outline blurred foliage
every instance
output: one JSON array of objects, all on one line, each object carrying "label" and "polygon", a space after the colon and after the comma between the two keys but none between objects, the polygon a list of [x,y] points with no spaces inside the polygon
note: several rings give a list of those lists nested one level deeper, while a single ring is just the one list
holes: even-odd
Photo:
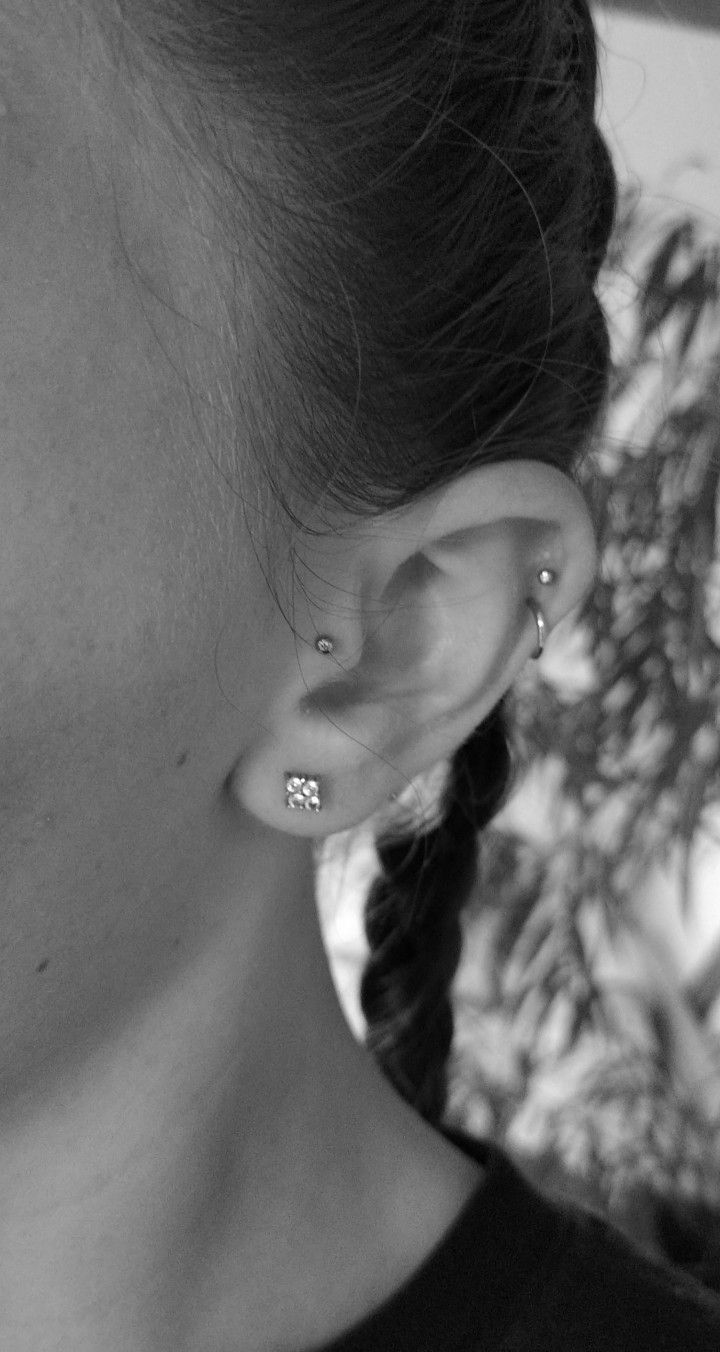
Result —
[{"label": "blurred foliage", "polygon": [[550,1150],[566,1167],[580,1172],[606,1204],[642,1179],[662,1189],[720,1200],[720,1045],[710,1017],[720,995],[720,951],[708,953],[704,968],[687,982],[643,925],[649,878],[675,869],[686,912],[690,908],[693,849],[720,801],[720,560],[718,516],[720,465],[720,240],[699,221],[628,196],[623,200],[600,292],[611,322],[613,373],[605,420],[579,474],[596,522],[599,545],[599,581],[583,609],[555,633],[541,662],[529,664],[514,694],[519,796],[487,836],[482,891],[468,921],[468,957],[458,984],[457,1076],[450,1117],[532,1153]]}]

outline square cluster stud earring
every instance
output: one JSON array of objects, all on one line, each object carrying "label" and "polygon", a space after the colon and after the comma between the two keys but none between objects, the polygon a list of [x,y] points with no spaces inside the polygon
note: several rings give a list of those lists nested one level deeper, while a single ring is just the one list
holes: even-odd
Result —
[{"label": "square cluster stud earring", "polygon": [[322,805],[319,778],[293,773],[286,773],[285,781],[286,799],[286,804],[288,808],[295,810],[320,812]]}]

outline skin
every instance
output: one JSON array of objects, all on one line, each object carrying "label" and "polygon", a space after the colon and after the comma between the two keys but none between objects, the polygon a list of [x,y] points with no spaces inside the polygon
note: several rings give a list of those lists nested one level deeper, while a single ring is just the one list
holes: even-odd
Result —
[{"label": "skin", "polygon": [[[524,602],[527,574],[546,558],[567,574],[545,612],[553,624],[586,590],[594,568],[591,533],[575,491],[534,466],[515,478],[501,466],[397,521],[359,529],[319,547],[325,588],[318,589],[317,629],[335,634],[343,660],[336,668],[313,652],[307,618],[301,648],[273,599],[234,495],[208,455],[207,417],[222,440],[222,264],[212,262],[213,226],[206,201],[155,123],[130,99],[81,5],[1,0],[0,263],[0,665],[0,1342],[7,1352],[151,1352],[187,1348],[298,1349],[328,1340],[389,1295],[437,1242],[480,1179],[475,1167],[401,1104],[348,1031],[331,982],[314,904],[312,845],[324,834],[362,821],[419,770],[452,751],[532,653],[535,630]],[[283,770],[309,766],[328,784],[327,808],[311,821],[284,808]],[[421,547],[437,567],[410,583],[400,566]],[[187,386],[219,392],[201,411]],[[235,360],[252,368],[251,326]],[[338,586],[353,605],[332,609]],[[372,627],[382,597],[387,624]]]}]

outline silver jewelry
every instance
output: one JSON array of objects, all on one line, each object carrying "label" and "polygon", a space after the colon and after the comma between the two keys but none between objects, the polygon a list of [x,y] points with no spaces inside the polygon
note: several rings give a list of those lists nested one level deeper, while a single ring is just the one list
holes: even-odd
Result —
[{"label": "silver jewelry", "polygon": [[286,803],[287,807],[294,810],[319,812],[322,808],[320,780],[316,777],[298,774],[293,772],[286,772],[285,779]]},{"label": "silver jewelry", "polygon": [[555,583],[557,579],[557,573],[550,567],[544,566],[539,571],[537,575],[540,584],[546,586]]},{"label": "silver jewelry", "polygon": [[531,611],[535,620],[537,631],[537,644],[536,651],[531,655],[535,661],[541,656],[544,649],[546,636],[546,623],[542,611],[533,598],[527,598],[527,604]]},{"label": "silver jewelry", "polygon": [[334,651],[334,642],[329,636],[321,635],[316,640],[314,645],[317,651],[324,655],[332,655]]}]

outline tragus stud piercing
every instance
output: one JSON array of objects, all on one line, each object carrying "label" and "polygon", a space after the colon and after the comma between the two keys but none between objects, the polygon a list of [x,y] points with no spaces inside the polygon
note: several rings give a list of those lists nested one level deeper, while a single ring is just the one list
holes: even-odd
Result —
[{"label": "tragus stud piercing", "polygon": [[314,645],[317,651],[324,655],[331,655],[334,651],[334,641],[329,637],[321,634],[316,640]]},{"label": "tragus stud piercing", "polygon": [[551,568],[544,566],[539,571],[537,575],[539,581],[543,586],[554,584],[557,579],[557,573]]},{"label": "tragus stud piercing", "polygon": [[535,661],[541,656],[545,646],[546,630],[546,623],[542,611],[533,598],[527,598],[527,604],[531,611],[535,620],[537,631],[537,644],[536,651],[531,655]]},{"label": "tragus stud piercing", "polygon": [[285,778],[286,804],[288,808],[295,810],[320,812],[322,806],[320,786],[320,782],[318,778],[287,772]]}]

